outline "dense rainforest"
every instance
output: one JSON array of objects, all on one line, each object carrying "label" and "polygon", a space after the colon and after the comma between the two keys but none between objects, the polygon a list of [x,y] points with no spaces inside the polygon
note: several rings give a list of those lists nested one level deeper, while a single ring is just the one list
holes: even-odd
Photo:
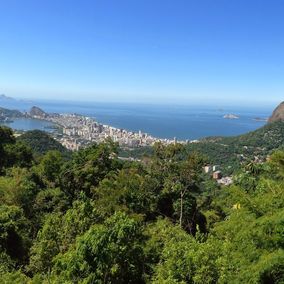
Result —
[{"label": "dense rainforest", "polygon": [[118,158],[118,146],[110,140],[78,151],[67,157],[57,150],[34,152],[24,140],[15,140],[12,130],[2,127],[0,133],[0,283],[174,283],[284,283],[284,152],[279,150],[274,152],[264,164],[247,160],[234,174],[234,184],[223,188],[203,172],[203,166],[208,163],[208,157],[179,144],[165,146],[158,143],[153,147],[152,154],[140,162],[124,161]]}]

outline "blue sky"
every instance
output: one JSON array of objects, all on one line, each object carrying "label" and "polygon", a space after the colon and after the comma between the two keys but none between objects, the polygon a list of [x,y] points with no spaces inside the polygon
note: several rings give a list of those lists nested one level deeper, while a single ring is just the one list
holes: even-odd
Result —
[{"label": "blue sky", "polygon": [[10,96],[30,98],[41,98],[104,101],[118,101],[186,104],[223,101],[228,102],[275,104],[284,99],[284,1],[278,0],[153,0],[0,0],[0,92]]}]

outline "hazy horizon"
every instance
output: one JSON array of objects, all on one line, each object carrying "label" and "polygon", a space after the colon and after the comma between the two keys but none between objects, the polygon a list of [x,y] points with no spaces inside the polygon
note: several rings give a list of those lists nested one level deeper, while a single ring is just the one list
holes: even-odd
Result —
[{"label": "hazy horizon", "polygon": [[249,102],[242,100],[230,101],[216,100],[212,101],[208,100],[204,101],[200,100],[200,101],[196,100],[185,102],[157,101],[153,101],[121,100],[110,100],[86,98],[72,98],[72,99],[56,97],[56,98],[33,97],[17,96],[18,95],[12,96],[2,93],[4,94],[0,94],[18,101],[33,102],[35,103],[40,102],[66,102],[72,104],[84,104],[89,103],[93,104],[97,103],[101,104],[126,105],[134,105],[136,104],[148,106],[155,106],[162,105],[160,106],[193,107],[198,107],[223,108],[228,108],[232,107],[237,108],[242,108],[253,109],[258,107],[273,110],[281,101],[268,101],[264,102],[260,101],[250,102],[252,104],[246,104]]},{"label": "hazy horizon", "polygon": [[[33,99],[35,100],[0,99],[0,106],[10,109],[15,109],[25,112],[29,112],[32,107],[36,106],[48,113],[73,113],[93,118],[99,123],[120,129],[137,132],[141,131],[149,134],[154,137],[171,139],[176,138],[184,141],[198,139],[209,136],[234,136],[252,131],[264,125],[275,107],[266,105],[260,107],[248,105],[237,106],[235,105],[230,106],[220,105],[211,105],[207,103],[193,105],[161,104],[128,103],[118,102],[93,102],[53,100]],[[45,129],[45,125],[46,121],[40,121],[32,119],[13,120],[9,126],[13,128],[22,130]],[[237,115],[238,119],[225,119],[224,116],[229,113]]]}]

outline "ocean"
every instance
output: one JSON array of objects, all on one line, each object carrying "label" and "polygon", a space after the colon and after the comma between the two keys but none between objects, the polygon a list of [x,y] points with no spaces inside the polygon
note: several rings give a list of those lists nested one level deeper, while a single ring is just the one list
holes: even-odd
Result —
[{"label": "ocean", "polygon": [[[271,107],[252,107],[248,106],[242,107],[235,106],[221,107],[217,105],[215,106],[165,105],[138,104],[130,103],[74,102],[72,101],[30,100],[0,99],[0,107],[24,111],[28,111],[34,105],[40,107],[46,112],[67,113],[75,113],[80,114],[94,118],[101,123],[124,129],[131,131],[141,131],[156,137],[173,139],[175,137],[180,140],[191,140],[211,136],[233,136],[249,132],[262,126],[267,122],[254,119],[259,118],[263,119],[269,117],[273,110]],[[27,130],[34,129],[39,129],[46,130],[50,126],[41,121],[15,122],[9,126],[19,129]],[[222,117],[226,114],[233,114],[240,117],[237,119],[226,119]]]}]

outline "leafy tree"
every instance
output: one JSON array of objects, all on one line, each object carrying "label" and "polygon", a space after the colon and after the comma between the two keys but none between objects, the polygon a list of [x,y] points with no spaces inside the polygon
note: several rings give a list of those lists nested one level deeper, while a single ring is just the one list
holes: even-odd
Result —
[{"label": "leafy tree", "polygon": [[273,153],[270,158],[269,165],[271,165],[272,169],[273,172],[276,173],[276,177],[284,178],[284,151],[277,151]]},{"label": "leafy tree", "polygon": [[27,260],[27,256],[29,245],[29,224],[28,220],[24,216],[23,212],[18,206],[14,206],[0,205],[0,250],[1,254],[6,254],[17,264],[23,264]]},{"label": "leafy tree", "polygon": [[11,144],[15,143],[15,140],[16,142],[14,135],[13,137],[13,133],[12,129],[9,128],[4,126],[1,126],[0,129],[0,145]]},{"label": "leafy tree", "polygon": [[9,144],[4,147],[5,153],[6,153],[6,157],[5,166],[8,167],[16,166],[21,167],[31,167],[33,162],[33,155],[31,149],[26,146],[26,145],[22,143],[17,141],[15,144]]},{"label": "leafy tree", "polygon": [[7,173],[6,177],[0,177],[0,200],[4,203],[10,205],[15,205],[21,207],[26,217],[30,218],[33,214],[33,207],[34,201],[38,192],[39,192],[40,188],[39,184],[35,183],[37,182],[33,172],[24,168],[11,168]]},{"label": "leafy tree", "polygon": [[83,198],[84,199],[75,201],[72,207],[64,214],[59,212],[55,212],[47,216],[42,228],[38,233],[36,240],[35,240],[31,249],[31,254],[29,270],[34,273],[39,272],[47,272],[51,270],[52,266],[52,260],[57,254],[66,252],[71,244],[75,242],[76,237],[81,235],[88,230],[90,226],[98,221],[97,213],[89,199]]},{"label": "leafy tree", "polygon": [[57,257],[55,269],[55,273],[60,275],[60,279],[74,282],[81,281],[85,283],[143,283],[142,279],[143,271],[143,251],[141,245],[142,232],[140,224],[123,213],[117,213],[105,221],[103,225],[94,225],[82,237],[77,240],[75,247],[65,254]]},{"label": "leafy tree", "polygon": [[61,169],[63,165],[63,158],[60,152],[58,151],[48,151],[42,158],[39,165],[39,170],[40,174],[47,183],[48,184],[54,185],[54,184],[58,183],[58,177],[61,171]]},{"label": "leafy tree", "polygon": [[3,127],[0,127],[0,172],[1,172],[6,163],[7,157],[7,155],[5,151],[4,146],[8,144],[14,144],[15,142],[15,138],[14,138],[12,130],[10,128],[1,126]]},{"label": "leafy tree", "polygon": [[152,255],[152,251],[154,250],[156,254],[160,254],[158,263],[154,267],[154,273],[152,279],[152,283],[217,283],[219,276],[218,263],[218,259],[222,254],[222,243],[213,238],[204,242],[204,237],[198,234],[196,239],[186,233],[179,227],[168,224],[164,221],[159,221],[157,224],[158,227],[153,226],[150,230],[150,238],[147,244],[149,246],[148,251]]},{"label": "leafy tree", "polygon": [[157,209],[157,201],[159,192],[156,191],[157,185],[157,181],[148,176],[145,171],[134,168],[124,169],[105,178],[94,191],[95,203],[98,210],[103,217],[108,217],[115,213],[115,211],[123,211],[133,215],[138,214],[145,217],[147,220],[155,218],[158,214]]},{"label": "leafy tree", "polygon": [[11,271],[13,272],[8,272],[1,274],[0,275],[1,282],[7,284],[13,283],[14,284],[27,284],[31,283],[29,278],[24,274],[20,271]]},{"label": "leafy tree", "polygon": [[[159,157],[154,159],[150,169],[151,169],[151,175],[157,178],[163,186],[160,193],[158,210],[162,214],[179,222],[180,226],[184,228],[193,234],[195,233],[197,222],[205,231],[205,219],[198,210],[195,196],[198,192],[200,187],[202,167],[204,163],[203,159],[200,155],[193,153],[185,158],[180,155],[184,150],[184,146],[177,144],[169,148],[164,146],[158,146],[158,154],[154,155]],[[162,148],[168,154],[163,157],[160,153]]]},{"label": "leafy tree", "polygon": [[32,208],[38,223],[41,225],[47,214],[55,212],[60,213],[64,212],[68,209],[70,205],[68,200],[64,193],[58,188],[50,188],[43,190],[39,191],[35,198]]},{"label": "leafy tree", "polygon": [[88,196],[92,196],[93,188],[97,186],[111,171],[115,170],[120,167],[120,164],[116,158],[117,149],[117,145],[111,141],[106,142],[108,143],[98,144],[100,145],[95,144],[88,148],[81,150],[75,154],[73,160],[65,165],[60,176],[60,185],[62,190],[73,199],[82,191]]}]

